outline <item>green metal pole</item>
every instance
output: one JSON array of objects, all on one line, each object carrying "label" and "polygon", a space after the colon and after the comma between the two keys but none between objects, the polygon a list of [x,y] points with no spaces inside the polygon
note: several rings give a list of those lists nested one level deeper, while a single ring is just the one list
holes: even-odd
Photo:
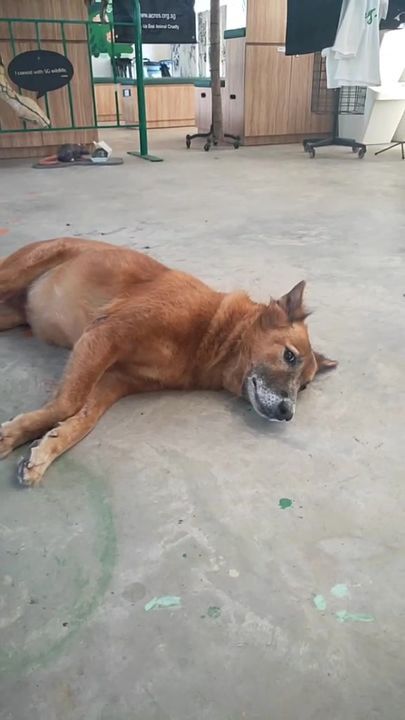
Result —
[{"label": "green metal pole", "polygon": [[138,103],[139,125],[140,151],[141,158],[148,155],[147,124],[146,111],[143,62],[142,45],[142,28],[141,19],[140,0],[134,0],[135,45],[136,74]]},{"label": "green metal pole", "polygon": [[149,154],[148,149],[147,126],[145,95],[145,88],[143,70],[142,37],[142,28],[140,0],[134,0],[134,13],[133,18],[135,27],[134,28],[135,52],[136,75],[138,106],[139,130],[140,152],[128,152],[129,155],[134,155],[146,160],[153,162],[162,162],[161,158]]},{"label": "green metal pole", "polygon": [[111,48],[111,60],[113,72],[113,79],[114,85],[117,83],[116,70],[115,44],[115,37],[114,20],[110,20],[110,26]]},{"label": "green metal pole", "polygon": [[98,125],[98,116],[94,83],[94,79],[92,65],[92,56],[90,44],[90,21],[86,21],[86,34],[88,53],[89,68],[91,85],[92,101],[93,107],[94,121],[96,128]]}]

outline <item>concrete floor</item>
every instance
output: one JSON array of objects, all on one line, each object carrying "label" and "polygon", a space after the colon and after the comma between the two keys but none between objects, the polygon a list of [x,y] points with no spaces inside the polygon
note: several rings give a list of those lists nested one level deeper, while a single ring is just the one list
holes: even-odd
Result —
[{"label": "concrete floor", "polygon": [[[183,131],[152,136],[152,150],[165,156],[164,164],[149,164],[127,156],[124,167],[34,171],[25,163],[3,163],[0,180],[1,255],[29,242],[65,234],[102,238],[144,250],[223,289],[244,287],[259,299],[284,292],[303,277],[309,281],[309,304],[317,310],[310,321],[314,344],[341,362],[338,372],[317,382],[301,397],[295,421],[287,426],[266,425],[241,402],[225,395],[173,394],[126,399],[114,407],[86,440],[53,466],[42,489],[20,492],[12,483],[18,453],[1,464],[0,545],[0,720],[404,720],[405,594],[404,548],[405,298],[405,164],[396,153],[360,160],[341,150],[326,150],[313,162],[297,146],[205,152],[183,148]],[[5,419],[45,401],[63,370],[65,352],[44,346],[20,330],[4,334],[0,341],[0,412]],[[180,606],[145,611],[150,599],[174,595]],[[127,135],[109,135],[117,151],[131,147]],[[280,510],[280,498],[292,499],[293,506]]]}]

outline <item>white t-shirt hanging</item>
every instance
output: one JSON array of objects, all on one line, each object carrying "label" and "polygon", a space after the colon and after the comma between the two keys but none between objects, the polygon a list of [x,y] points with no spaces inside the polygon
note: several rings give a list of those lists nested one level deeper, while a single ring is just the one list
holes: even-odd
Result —
[{"label": "white t-shirt hanging", "polygon": [[380,39],[379,28],[380,20],[386,17],[390,0],[343,0],[338,29],[333,47],[325,49],[322,54],[326,57],[327,88],[338,88],[344,86],[361,86],[380,85]]}]

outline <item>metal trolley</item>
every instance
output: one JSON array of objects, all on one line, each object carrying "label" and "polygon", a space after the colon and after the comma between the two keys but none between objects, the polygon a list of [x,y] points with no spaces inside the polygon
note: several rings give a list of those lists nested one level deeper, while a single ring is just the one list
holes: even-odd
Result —
[{"label": "metal trolley", "polygon": [[366,145],[353,139],[339,137],[339,116],[344,114],[355,115],[364,115],[367,87],[345,87],[333,90],[327,88],[326,59],[319,53],[315,53],[314,62],[311,107],[312,112],[319,114],[333,114],[333,128],[331,137],[304,140],[303,145],[310,158],[316,158],[316,149],[331,146],[349,147],[361,160],[365,156],[367,149]]}]

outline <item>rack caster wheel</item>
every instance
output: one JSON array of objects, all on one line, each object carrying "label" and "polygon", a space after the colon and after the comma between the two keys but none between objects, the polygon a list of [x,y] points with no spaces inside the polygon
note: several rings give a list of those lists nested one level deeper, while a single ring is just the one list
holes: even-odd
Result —
[{"label": "rack caster wheel", "polygon": [[207,152],[210,150],[210,144],[208,143],[207,142],[204,146],[204,151]]},{"label": "rack caster wheel", "polygon": [[360,148],[360,150],[358,152],[358,157],[359,159],[363,159],[366,153],[366,149],[364,148]]},{"label": "rack caster wheel", "polygon": [[213,143],[214,146],[217,146],[218,145],[218,141],[216,140],[214,140]]},{"label": "rack caster wheel", "polygon": [[235,150],[239,149],[240,145],[239,142],[235,142],[233,146]]},{"label": "rack caster wheel", "polygon": [[190,149],[191,145],[191,140],[190,136],[186,136],[186,145],[187,149]]},{"label": "rack caster wheel", "polygon": [[306,151],[311,159],[314,159],[316,155],[316,152],[314,148],[312,147],[308,147],[308,145]]}]

